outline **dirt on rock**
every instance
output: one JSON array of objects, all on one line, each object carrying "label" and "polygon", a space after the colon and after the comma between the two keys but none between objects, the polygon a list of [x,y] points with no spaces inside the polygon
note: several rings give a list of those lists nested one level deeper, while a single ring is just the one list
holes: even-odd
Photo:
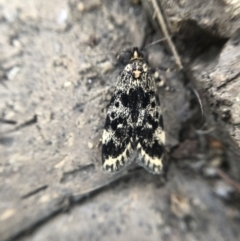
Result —
[{"label": "dirt on rock", "polygon": [[[180,0],[145,1],[123,0],[119,1],[103,0],[54,0],[50,1],[30,0],[25,1],[9,0],[0,0],[0,240],[142,240],[240,240],[239,226],[240,214],[239,207],[240,195],[240,104],[240,35],[238,29],[240,25],[240,6],[238,1],[223,0],[201,1]],[[105,110],[110,97],[109,90],[115,86],[118,75],[128,59],[127,54],[134,46],[144,49],[143,53],[153,72],[165,84],[157,89],[161,102],[166,135],[167,171],[165,177],[150,174],[141,168],[133,166],[115,175],[108,175],[102,171],[101,148],[101,139],[105,118]],[[157,16],[158,11],[162,12],[169,32],[185,69],[178,70],[175,60],[165,40]],[[148,46],[159,39],[163,39],[160,43]]]}]

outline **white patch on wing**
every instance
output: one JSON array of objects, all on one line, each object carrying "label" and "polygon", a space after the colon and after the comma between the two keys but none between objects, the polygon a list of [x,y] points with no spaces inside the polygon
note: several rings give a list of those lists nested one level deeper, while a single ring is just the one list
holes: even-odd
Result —
[{"label": "white patch on wing", "polygon": [[[121,153],[118,157],[114,158],[112,157],[108,157],[108,158],[104,160],[103,168],[105,171],[114,173],[117,172],[125,166],[129,165],[133,160],[135,156],[133,155],[133,151],[130,143],[129,143],[123,153]],[[106,166],[110,166],[113,165],[113,170],[109,169],[107,170]],[[119,167],[116,166],[118,160],[119,162]],[[129,152],[129,156],[128,158],[127,152]]]}]

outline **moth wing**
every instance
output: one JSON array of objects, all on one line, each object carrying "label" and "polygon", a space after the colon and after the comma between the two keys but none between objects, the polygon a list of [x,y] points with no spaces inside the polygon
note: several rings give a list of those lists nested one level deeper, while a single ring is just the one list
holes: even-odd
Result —
[{"label": "moth wing", "polygon": [[138,118],[136,130],[137,149],[139,157],[138,160],[139,165],[143,166],[145,169],[154,174],[161,174],[163,171],[163,162],[165,138],[165,134],[164,130],[162,114],[158,97],[156,96],[154,92],[150,92],[146,94],[149,95],[149,104],[147,104],[146,108],[141,111]]},{"label": "moth wing", "polygon": [[127,98],[126,97],[125,89],[122,82],[124,78],[120,77],[123,78],[118,82],[117,87],[111,100],[108,108],[105,126],[102,138],[102,153],[103,169],[108,172],[114,173],[119,171],[127,165],[130,164],[133,159],[133,127],[131,121],[129,104],[128,101],[124,101],[123,98]]}]

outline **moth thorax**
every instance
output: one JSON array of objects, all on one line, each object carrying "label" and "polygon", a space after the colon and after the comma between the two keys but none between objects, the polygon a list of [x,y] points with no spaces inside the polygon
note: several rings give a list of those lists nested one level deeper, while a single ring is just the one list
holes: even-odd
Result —
[{"label": "moth thorax", "polygon": [[135,70],[133,70],[133,78],[135,79],[139,79],[141,77],[142,71],[137,69]]}]

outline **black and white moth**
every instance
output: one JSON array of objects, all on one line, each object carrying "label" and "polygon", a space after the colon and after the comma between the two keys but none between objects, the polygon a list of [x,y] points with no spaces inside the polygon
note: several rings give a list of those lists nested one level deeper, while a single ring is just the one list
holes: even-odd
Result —
[{"label": "black and white moth", "polygon": [[103,169],[108,172],[113,173],[118,172],[136,158],[138,164],[142,166],[148,171],[154,174],[159,174],[163,172],[163,161],[165,137],[162,114],[159,99],[155,92],[155,81],[146,62],[144,61],[142,53],[137,48],[133,48],[131,59],[120,74],[118,78],[115,90],[108,107],[106,120],[102,138],[102,151]]}]

